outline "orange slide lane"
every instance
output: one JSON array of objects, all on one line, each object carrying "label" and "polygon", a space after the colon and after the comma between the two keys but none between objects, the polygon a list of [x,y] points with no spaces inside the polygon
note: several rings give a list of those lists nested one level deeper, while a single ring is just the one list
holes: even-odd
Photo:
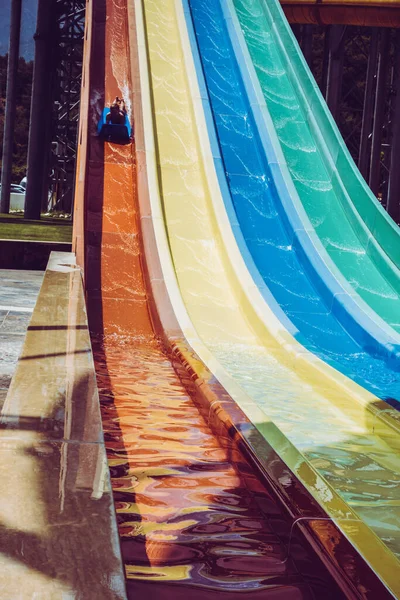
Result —
[{"label": "orange slide lane", "polygon": [[94,133],[101,109],[117,95],[125,98],[131,116],[132,95],[126,0],[97,0],[88,6],[82,111],[88,114],[87,124],[81,121],[74,231],[74,243],[79,263],[84,267],[85,285],[108,459],[110,468],[129,598],[164,599],[215,599],[240,597],[274,599],[342,598],[335,585],[308,549],[292,536],[289,550],[291,523],[271,493],[260,481],[232,440],[225,438],[223,446],[205,422],[188,390],[189,379],[183,365],[176,361],[173,366],[156,339],[149,314],[141,261],[134,143],[123,146],[101,142]]}]

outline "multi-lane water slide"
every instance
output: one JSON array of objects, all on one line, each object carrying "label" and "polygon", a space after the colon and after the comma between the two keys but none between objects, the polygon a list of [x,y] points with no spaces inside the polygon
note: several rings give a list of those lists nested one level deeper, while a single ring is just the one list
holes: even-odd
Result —
[{"label": "multi-lane water slide", "polygon": [[[309,541],[319,539],[320,557],[334,572],[347,596],[362,597],[361,585],[371,594],[376,583],[363,558],[391,591],[397,594],[396,479],[398,471],[396,413],[368,391],[333,369],[297,342],[275,291],[267,290],[251,260],[228,197],[224,172],[227,168],[226,143],[218,130],[222,158],[213,128],[208,92],[204,85],[187,6],[178,1],[137,2],[134,7],[122,1],[89,4],[84,85],[81,122],[74,246],[84,270],[89,315],[94,333],[106,334],[103,344],[95,339],[99,384],[128,582],[132,590],[156,589],[155,598],[192,584],[200,592],[232,593],[232,587],[260,595],[282,591],[296,594],[341,597],[337,588],[326,589],[327,574],[321,574],[318,592],[307,578],[307,569],[286,560],[285,531],[303,531]],[[103,104],[121,92],[131,102],[136,144],[123,147],[103,143],[94,137],[96,118]],[[389,330],[353,293],[346,295],[346,281],[335,273],[343,288],[345,325],[375,344],[377,355],[394,361]],[[339,551],[348,538],[364,558],[345,550],[358,569],[356,578],[341,568]],[[239,439],[275,490],[267,489],[240,453]],[[221,57],[234,56],[223,30],[215,28],[220,37],[214,47]],[[240,161],[258,143],[241,141],[239,155],[234,140],[228,149]],[[206,427],[188,393],[188,389],[199,401],[220,439]],[[154,330],[175,353],[174,365],[178,376],[155,340]],[[233,93],[245,99],[250,90],[239,85]],[[235,442],[227,442],[226,425],[237,436]],[[310,552],[303,537],[297,556]],[[300,512],[295,492],[298,485],[303,499]],[[226,104],[227,90],[221,91],[220,101]],[[240,70],[235,68],[229,80],[234,82]],[[284,465],[279,477],[274,464]],[[204,68],[211,99],[213,91]],[[277,500],[286,497],[284,510]],[[275,171],[286,168],[277,161]],[[204,65],[206,54],[199,41]],[[130,23],[128,47],[127,15]],[[196,7],[204,12],[205,2]]]}]

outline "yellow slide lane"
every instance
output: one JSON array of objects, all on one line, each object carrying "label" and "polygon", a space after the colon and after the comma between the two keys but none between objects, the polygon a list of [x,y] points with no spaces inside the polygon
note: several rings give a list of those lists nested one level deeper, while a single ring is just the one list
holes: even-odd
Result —
[{"label": "yellow slide lane", "polygon": [[[155,230],[164,274],[178,320],[189,342],[278,452],[303,481],[394,592],[400,594],[400,585],[395,575],[400,563],[388,547],[400,555],[400,532],[391,540],[386,539],[387,515],[396,522],[400,501],[382,488],[380,483],[398,478],[400,463],[396,449],[398,442],[397,432],[383,423],[366,406],[379,403],[376,398],[324,365],[298,346],[259,298],[255,287],[242,267],[223,207],[207,136],[200,94],[197,86],[180,0],[137,0],[137,14],[143,14],[137,25],[142,79],[148,66],[151,97],[146,95],[145,85],[142,80],[142,93],[147,164],[154,160],[157,168],[149,171],[149,185]],[[303,458],[286,437],[307,457],[318,474],[304,467]],[[365,471],[375,472],[365,495]],[[153,127],[156,141],[153,148],[150,131]],[[170,250],[173,263],[173,270],[166,257]],[[359,520],[366,522],[384,542]],[[156,205],[159,192],[163,208]],[[334,460],[344,455],[343,464]],[[380,435],[372,434],[375,426]]]}]

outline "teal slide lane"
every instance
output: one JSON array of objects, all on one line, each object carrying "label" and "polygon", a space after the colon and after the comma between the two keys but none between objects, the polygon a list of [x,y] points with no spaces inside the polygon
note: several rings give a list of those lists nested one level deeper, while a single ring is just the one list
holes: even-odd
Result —
[{"label": "teal slide lane", "polygon": [[381,207],[366,185],[349,154],[305,61],[277,0],[233,0],[237,14],[260,84],[271,117],[291,176],[306,213],[316,233],[329,255],[347,280],[364,301],[393,328],[400,333],[400,238],[399,229]]},{"label": "teal slide lane", "polygon": [[400,373],[387,365],[375,348],[380,345],[372,335],[367,335],[363,314],[358,314],[360,323],[356,325],[348,315],[342,294],[336,298],[336,310],[332,310],[332,305],[328,295],[318,291],[328,277],[335,281],[326,269],[324,274],[309,268],[310,258],[296,240],[286,214],[290,209],[290,195],[285,185],[277,160],[269,162],[273,148],[267,132],[255,115],[257,101],[248,80],[244,85],[242,77],[244,66],[238,42],[225,0],[190,0],[189,4],[183,0],[186,16],[216,170],[225,204],[237,242],[251,274],[268,304],[288,330],[308,349],[367,389],[396,407],[400,406]]}]

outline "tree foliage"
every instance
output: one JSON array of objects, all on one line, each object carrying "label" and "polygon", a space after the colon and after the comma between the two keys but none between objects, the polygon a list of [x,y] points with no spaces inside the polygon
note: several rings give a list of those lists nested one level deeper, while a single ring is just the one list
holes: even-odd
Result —
[{"label": "tree foliage", "polygon": [[[31,95],[33,68],[33,61],[26,62],[24,58],[20,58],[18,68],[16,114],[14,133],[12,182],[18,183],[26,173],[27,161],[27,154]],[[8,55],[0,57],[0,175],[1,171],[3,154],[3,138],[5,114],[6,94],[6,84]]]}]

